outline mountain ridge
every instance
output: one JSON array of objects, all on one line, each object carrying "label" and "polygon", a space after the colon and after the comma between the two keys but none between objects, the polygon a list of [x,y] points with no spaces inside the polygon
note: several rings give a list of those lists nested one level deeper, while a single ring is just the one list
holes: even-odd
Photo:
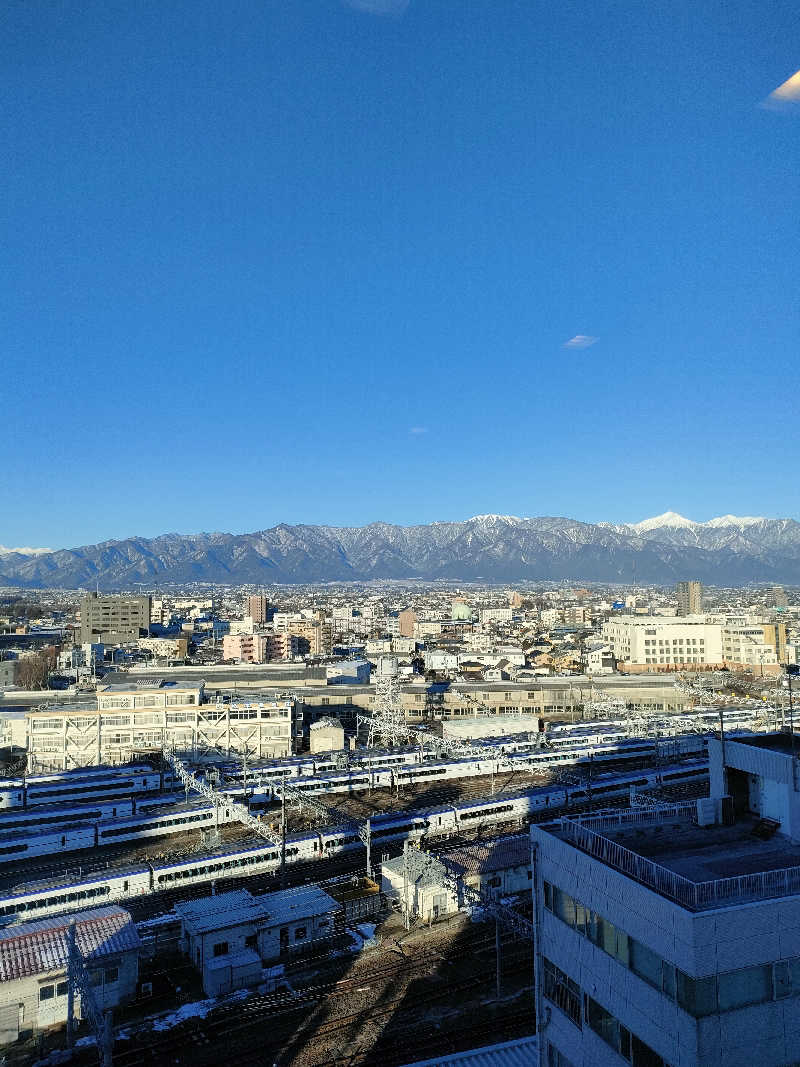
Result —
[{"label": "mountain ridge", "polygon": [[401,526],[378,522],[357,528],[283,523],[250,533],[163,534],[151,539],[139,536],[30,555],[14,551],[0,556],[0,584],[7,586],[122,589],[141,584],[207,582],[226,584],[297,584],[380,579],[479,580],[490,582],[572,580],[669,584],[689,577],[720,586],[770,581],[800,584],[800,524],[794,520],[725,516],[700,524],[670,512],[636,524],[587,523],[565,517],[481,515],[466,520]]}]

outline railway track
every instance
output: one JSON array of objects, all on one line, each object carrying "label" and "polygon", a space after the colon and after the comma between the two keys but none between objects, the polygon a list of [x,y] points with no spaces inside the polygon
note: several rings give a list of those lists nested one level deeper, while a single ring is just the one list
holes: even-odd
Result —
[{"label": "railway track", "polygon": [[[210,1044],[220,1047],[223,1040],[228,1048],[243,1034],[269,1021],[273,1040],[287,1041],[300,1026],[295,1017],[300,1013],[310,1016],[312,1010],[330,998],[352,997],[359,993],[371,992],[383,983],[402,984],[404,979],[433,979],[439,986],[414,994],[405,985],[400,994],[375,1004],[367,1004],[337,1017],[314,1023],[309,1019],[308,1041],[328,1040],[356,1025],[366,1016],[372,1022],[401,1011],[415,1016],[420,1009],[447,998],[465,997],[494,980],[494,968],[488,965],[482,973],[453,982],[444,975],[431,975],[432,969],[453,966],[466,959],[474,959],[486,951],[494,952],[494,935],[483,936],[451,954],[423,952],[372,969],[356,968],[354,973],[342,978],[304,988],[296,994],[283,993],[252,995],[245,1000],[221,1006],[202,1020],[166,1032],[154,1040],[136,1043],[134,1048],[117,1043],[114,1056],[115,1065],[159,1063],[191,1048],[196,1050]],[[504,955],[504,975],[521,974],[530,967],[530,960],[515,958],[529,954],[512,951],[509,946]],[[264,1063],[265,1049],[260,1047],[258,1063]],[[290,1027],[286,1035],[281,1034],[281,1025]]]}]

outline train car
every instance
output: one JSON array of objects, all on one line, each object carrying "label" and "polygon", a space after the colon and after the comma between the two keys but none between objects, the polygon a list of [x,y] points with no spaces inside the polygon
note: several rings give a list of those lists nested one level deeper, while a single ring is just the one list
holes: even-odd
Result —
[{"label": "train car", "polygon": [[[156,892],[230,877],[243,876],[269,870],[277,870],[281,861],[281,850],[279,845],[263,844],[245,849],[235,848],[170,864],[152,865],[152,891]],[[300,847],[287,839],[287,860],[293,860],[300,854]]]},{"label": "train car", "polygon": [[24,860],[53,855],[57,853],[93,848],[95,841],[95,825],[85,826],[61,827],[34,834],[27,830],[20,830],[0,835],[0,865],[12,864]]},{"label": "train car", "polygon": [[371,838],[373,845],[383,840],[402,839],[406,837],[410,840],[418,840],[427,833],[429,826],[429,819],[427,814],[408,812],[374,816],[370,821]]},{"label": "train car", "polygon": [[150,866],[143,865],[114,872],[110,871],[95,874],[77,880],[63,881],[45,886],[35,886],[23,887],[0,899],[0,922],[4,923],[38,918],[128,899],[150,893],[152,873]]},{"label": "train car", "polygon": [[[358,792],[372,788],[375,772],[365,771],[350,771],[326,773],[306,778],[299,778],[292,783],[293,788],[308,794],[331,792]],[[276,795],[280,796],[280,786],[276,785],[275,789]]]},{"label": "train car", "polygon": [[95,804],[61,805],[42,806],[30,811],[14,810],[0,813],[0,834],[28,828],[35,830],[61,826],[70,826],[93,823],[106,819],[127,817],[134,814],[134,802],[132,798],[119,798]]},{"label": "train car", "polygon": [[90,782],[76,783],[63,782],[45,785],[28,784],[26,788],[26,804],[28,808],[55,802],[73,802],[81,800],[99,800],[114,797],[125,797],[141,793],[157,792],[161,785],[159,773],[150,769],[146,772],[140,772],[127,775],[97,778]]},{"label": "train car", "polygon": [[217,813],[210,804],[192,806],[181,810],[148,815],[139,815],[110,822],[101,822],[96,827],[96,846],[101,846],[127,841],[135,841],[219,825],[232,821],[232,816],[224,806],[220,805]]}]

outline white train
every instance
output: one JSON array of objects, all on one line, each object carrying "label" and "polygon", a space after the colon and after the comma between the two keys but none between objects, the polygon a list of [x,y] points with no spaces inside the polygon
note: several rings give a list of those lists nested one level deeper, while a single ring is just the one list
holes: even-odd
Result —
[{"label": "white train", "polygon": [[[163,796],[146,793],[89,806],[95,816],[93,820],[78,806],[33,808],[23,813],[0,813],[0,867],[29,859],[105,845],[144,840],[231,821],[232,815],[222,806],[217,814],[208,802],[167,810]],[[314,777],[292,779],[293,787],[311,795],[364,792],[373,789],[458,780],[464,778],[490,775],[493,771],[508,770],[508,761],[523,772],[548,770],[564,764],[597,763],[647,757],[655,752],[652,740],[626,740],[622,742],[557,751],[543,750],[502,753],[490,747],[486,757],[442,762],[405,763],[391,767],[376,767],[317,773]],[[231,800],[244,801],[255,814],[271,808],[280,796],[280,782],[267,782],[246,796],[242,786],[228,787],[220,792]],[[681,755],[703,755],[705,739],[695,736],[680,740]],[[29,834],[23,842],[8,832],[35,826],[43,832]],[[156,772],[149,771],[141,777],[147,784]],[[38,810],[46,815],[39,827],[36,822]],[[92,781],[102,786],[106,779],[94,775]],[[89,823],[94,832],[94,840],[83,828]],[[126,783],[132,780],[130,775],[119,780]],[[60,834],[49,832],[62,826]]]},{"label": "white train", "polygon": [[[310,795],[330,793],[355,793],[381,788],[393,788],[397,786],[484,776],[499,772],[517,769],[527,773],[548,771],[568,764],[603,763],[648,758],[655,754],[657,742],[647,739],[626,739],[622,741],[559,749],[513,752],[498,752],[494,759],[491,748],[485,756],[456,760],[411,764],[390,768],[358,769],[331,772],[293,779],[290,784],[295,788]],[[280,798],[280,782],[264,783],[246,797],[252,810],[263,810]],[[671,758],[701,756],[705,753],[707,743],[704,737],[694,735],[675,740],[675,746],[670,753]],[[224,791],[236,799],[245,799],[242,790],[234,787]],[[497,762],[502,755],[503,763]]]},{"label": "white train", "polygon": [[149,765],[131,765],[118,768],[88,768],[56,774],[32,775],[25,778],[5,779],[0,784],[0,812],[9,810],[30,808],[46,804],[91,802],[159,791],[162,787],[171,788],[175,785],[170,774],[166,776],[166,781],[162,783],[161,775]]},{"label": "white train", "polygon": [[0,867],[26,860],[156,837],[224,824],[234,820],[232,813],[221,805],[217,813],[210,804],[204,803],[186,807],[182,806],[176,810],[134,815],[131,810],[133,806],[129,800],[125,817],[113,817],[106,820],[50,827],[33,834],[31,825],[8,832],[4,819],[0,819]]},{"label": "white train", "polygon": [[[112,799],[94,803],[38,806],[30,810],[13,809],[0,813],[0,835],[19,830],[40,830],[84,824],[92,824],[105,820],[129,817],[136,812],[136,802],[133,797]],[[157,802],[163,804],[163,797]],[[140,805],[144,806],[144,802],[140,801]]]},{"label": "white train", "polygon": [[[76,882],[33,886],[11,892],[0,898],[0,923],[36,918],[104,903],[127,900],[166,890],[228,878],[279,870],[281,859],[280,845],[262,844],[244,848],[237,846],[204,856],[200,855],[169,864],[135,866],[115,871],[98,872]],[[426,810],[380,815],[369,820],[373,847],[391,841],[432,839],[470,829],[499,826],[511,822],[523,825],[533,813],[560,810],[585,803],[590,795],[598,802],[627,796],[631,787],[650,788],[662,783],[674,784],[704,780],[708,775],[707,761],[699,760],[647,772],[635,771],[622,774],[595,776],[592,783],[531,789],[515,796],[501,797]],[[364,847],[354,824],[287,836],[286,852],[287,862],[313,861]]]}]

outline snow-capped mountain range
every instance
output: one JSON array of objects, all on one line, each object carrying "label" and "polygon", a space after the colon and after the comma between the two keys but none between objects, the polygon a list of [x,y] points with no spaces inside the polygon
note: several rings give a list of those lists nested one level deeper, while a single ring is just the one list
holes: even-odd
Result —
[{"label": "snow-capped mountain range", "polygon": [[403,527],[379,522],[358,528],[284,524],[249,534],[204,533],[193,535],[167,534],[154,538],[135,537],[67,550],[8,550],[0,554],[0,586],[125,589],[137,584],[205,582],[255,584],[398,579],[456,579],[507,582],[523,579],[669,583],[692,577],[716,585],[737,585],[760,580],[800,585],[800,524],[792,519],[726,516],[698,523],[672,512],[634,524],[586,523],[567,518],[479,515],[465,521]]}]

